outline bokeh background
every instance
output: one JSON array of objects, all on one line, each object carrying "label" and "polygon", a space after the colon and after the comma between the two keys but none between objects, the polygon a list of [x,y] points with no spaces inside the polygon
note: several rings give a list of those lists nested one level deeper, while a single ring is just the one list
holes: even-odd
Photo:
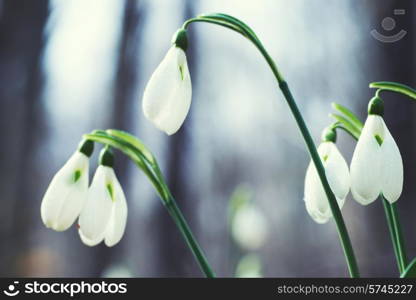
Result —
[{"label": "bokeh background", "polygon": [[[303,180],[309,158],[298,129],[266,63],[251,44],[233,32],[209,24],[192,24],[189,31],[188,61],[193,83],[193,104],[185,124],[175,136],[168,137],[143,118],[140,104],[146,82],[169,48],[171,36],[185,19],[203,12],[225,12],[241,18],[254,29],[274,58],[290,85],[317,144],[322,129],[329,124],[330,102],[336,101],[352,109],[364,120],[368,101],[375,92],[368,89],[369,81],[392,80],[416,87],[415,1],[339,0],[244,1],[234,0],[62,0],[46,1],[2,0],[0,4],[0,126],[2,133],[0,152],[0,276],[126,276],[141,277],[202,276],[191,254],[147,179],[133,164],[121,156],[117,156],[116,171],[128,197],[129,215],[125,236],[115,248],[87,247],[80,242],[75,226],[62,234],[44,228],[40,218],[40,202],[51,178],[76,148],[82,134],[97,128],[116,128],[130,131],[142,139],[156,155],[173,193],[218,276],[308,277],[348,277],[334,222],[319,226],[307,215],[303,201]],[[363,276],[398,276],[381,201],[377,201],[366,207],[360,206],[349,196],[343,211]],[[385,93],[386,121],[402,152],[405,169],[405,188],[398,205],[409,255],[416,256],[416,123],[416,105],[402,96]],[[238,235],[248,234],[243,245],[234,238],[229,209],[231,198],[249,200],[256,212]],[[405,29],[408,35],[396,43],[380,43],[369,34],[373,28],[388,36]],[[347,135],[340,133],[339,147],[349,162],[355,144]],[[391,32],[382,29],[381,22],[387,16],[395,18],[396,26]],[[406,15],[394,16],[393,9],[406,9]],[[95,155],[90,169],[95,169]]]}]

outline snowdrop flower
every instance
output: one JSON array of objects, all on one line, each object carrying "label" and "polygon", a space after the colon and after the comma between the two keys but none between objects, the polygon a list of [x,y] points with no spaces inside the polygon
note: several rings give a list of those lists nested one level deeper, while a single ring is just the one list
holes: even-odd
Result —
[{"label": "snowdrop flower", "polygon": [[170,135],[178,131],[187,116],[190,107],[192,92],[191,80],[187,64],[186,54],[185,54],[187,43],[186,30],[182,29],[175,34],[172,46],[160,64],[152,75],[145,89],[142,104],[144,115],[149,120],[159,129]]},{"label": "snowdrop flower", "polygon": [[[340,210],[343,206],[350,187],[350,177],[347,163],[338,149],[335,144],[336,138],[336,133],[334,129],[328,128],[323,132],[323,141],[318,148],[318,152],[324,167],[329,184],[337,200]],[[311,161],[306,171],[304,191],[304,199],[307,211],[314,221],[321,224],[326,223],[332,216],[332,212],[330,208],[328,200],[317,171],[313,162]]]},{"label": "snowdrop flower", "polygon": [[93,152],[94,144],[90,141],[83,141],[78,149],[58,172],[53,178],[43,198],[41,205],[41,218],[46,227],[59,231],[63,231],[69,228],[74,222],[79,215],[87,196],[88,186],[89,158]]},{"label": "snowdrop flower", "polygon": [[260,210],[251,204],[246,204],[237,210],[232,220],[231,228],[231,232],[234,239],[243,249],[250,250],[254,250],[258,249],[263,246],[266,240],[268,233],[268,229],[266,220],[264,216]]},{"label": "snowdrop flower", "polygon": [[124,193],[117,179],[113,169],[113,155],[108,148],[102,150],[100,157],[100,164],[96,171],[90,188],[88,192],[87,200],[79,218],[79,232],[82,242],[89,246],[95,246],[104,240],[105,244],[109,247],[113,246],[118,243],[124,234],[127,218],[127,206]]},{"label": "snowdrop flower", "polygon": [[352,194],[356,201],[363,205],[368,205],[377,199],[381,193],[390,203],[397,201],[401,194],[403,185],[403,165],[400,152],[383,119],[383,103],[382,99],[378,97],[374,97],[369,103],[368,116],[355,149],[352,160],[351,165]]}]

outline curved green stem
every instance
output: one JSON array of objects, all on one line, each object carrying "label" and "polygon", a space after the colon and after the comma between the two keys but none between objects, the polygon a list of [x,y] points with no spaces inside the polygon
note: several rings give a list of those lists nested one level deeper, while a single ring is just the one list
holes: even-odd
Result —
[{"label": "curved green stem", "polygon": [[194,256],[198,262],[200,266],[206,277],[210,278],[214,278],[215,274],[212,270],[205,256],[193,235],[181,211],[177,205],[173,197],[171,196],[165,205],[165,206],[180,230],[188,246],[191,250]]},{"label": "curved green stem", "polygon": [[158,165],[157,161],[153,155],[145,146],[142,142],[133,136],[125,132],[116,130],[109,130],[105,131],[99,130],[90,134],[84,135],[84,138],[108,146],[110,146],[121,151],[126,155],[142,170],[152,183],[159,195],[159,196],[182,235],[200,267],[206,277],[212,278],[216,275],[212,270],[201,248],[192,233],[181,211],[177,205],[165,181]]},{"label": "curved green stem", "polygon": [[214,23],[213,20],[220,20],[228,25],[220,24],[216,24],[226,27],[232,26],[240,29],[235,30],[250,40],[260,52],[265,59],[275,77],[280,88],[295,119],[303,137],[310,155],[315,166],[328,199],[330,208],[337,226],[339,236],[351,277],[359,277],[359,272],[358,267],[348,232],[334,194],[329,185],[322,162],[320,158],[315,145],[308,129],[294,99],[288,85],[279,71],[275,63],[253,31],[247,25],[233,17],[222,14],[212,14],[187,20],[182,27],[186,29],[188,25],[194,22],[203,22]]}]

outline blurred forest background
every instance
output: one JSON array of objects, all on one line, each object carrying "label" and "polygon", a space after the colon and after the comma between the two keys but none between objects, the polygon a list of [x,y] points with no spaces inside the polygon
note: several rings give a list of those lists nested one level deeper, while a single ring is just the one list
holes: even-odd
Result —
[{"label": "blurred forest background", "polygon": [[[254,29],[274,58],[289,84],[317,143],[322,129],[329,124],[330,102],[336,101],[352,109],[364,120],[368,101],[375,92],[368,89],[368,82],[384,80],[397,81],[416,87],[415,1],[339,0],[248,1],[228,0],[62,0],[46,1],[2,0],[0,4],[0,124],[3,136],[0,151],[0,185],[1,197],[0,220],[0,276],[128,276],[139,277],[202,276],[191,254],[147,179],[136,167],[121,156],[117,157],[116,171],[128,197],[129,215],[125,237],[115,248],[106,248],[103,244],[90,249],[82,244],[74,227],[61,234],[44,227],[40,218],[40,202],[51,178],[76,148],[82,134],[97,128],[116,128],[130,131],[142,139],[158,157],[173,193],[218,276],[241,276],[292,277],[342,277],[348,275],[334,222],[323,225],[315,224],[305,210],[303,199],[303,181],[309,158],[297,127],[267,65],[254,47],[235,33],[212,25],[192,24],[189,31],[188,61],[193,83],[193,104],[185,124],[176,135],[169,137],[159,131],[142,116],[141,99],[145,84],[169,48],[171,36],[185,19],[203,12],[225,12],[241,18]],[[363,276],[398,276],[381,200],[363,208],[349,196],[343,211]],[[402,152],[405,169],[405,188],[398,205],[410,257],[416,256],[416,117],[416,105],[398,95],[385,93],[385,119]],[[257,211],[245,228],[250,237],[242,247],[232,236],[229,205],[231,198],[249,199]],[[408,34],[396,43],[380,43],[369,34],[372,29],[389,36],[404,28]],[[347,135],[339,134],[339,147],[349,162],[355,144]],[[380,21],[389,16],[396,20],[396,28],[387,33]],[[406,9],[406,15],[394,16],[393,9]],[[91,173],[96,168],[94,155]]]}]

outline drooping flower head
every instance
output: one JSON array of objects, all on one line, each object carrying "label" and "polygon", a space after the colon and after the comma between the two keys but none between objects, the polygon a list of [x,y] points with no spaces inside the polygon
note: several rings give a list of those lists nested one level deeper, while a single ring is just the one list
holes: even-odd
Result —
[{"label": "drooping flower head", "polygon": [[95,246],[104,240],[105,244],[109,247],[113,246],[118,243],[123,236],[126,224],[128,211],[125,196],[120,184],[116,177],[113,167],[113,155],[110,149],[107,148],[102,150],[100,157],[100,164],[96,171],[90,188],[88,192],[87,200],[79,218],[79,233],[82,241],[89,246]]},{"label": "drooping flower head", "polygon": [[[349,191],[350,185],[350,177],[347,163],[338,149],[335,144],[336,140],[336,133],[334,129],[329,128],[324,131],[322,138],[323,142],[318,146],[318,152],[325,170],[326,175],[330,186],[337,200],[339,207],[342,208],[345,202],[345,199]],[[322,224],[327,222],[332,217],[332,213],[329,204],[325,191],[323,187],[314,163],[311,161],[307,169],[305,178],[304,197],[305,204],[307,211],[314,221]]]},{"label": "drooping flower head", "polygon": [[187,38],[185,29],[180,29],[174,36],[172,46],[160,64],[153,73],[144,91],[142,106],[145,117],[149,120],[159,129],[170,135],[174,134],[182,125],[188,113],[190,107],[192,94],[192,86],[185,53],[187,46]]},{"label": "drooping flower head", "polygon": [[74,222],[79,215],[87,197],[88,186],[89,158],[93,152],[94,144],[90,141],[83,141],[78,149],[69,159],[65,164],[56,174],[53,178],[43,198],[41,205],[41,218],[46,227],[51,228],[57,231],[63,231],[69,228]]},{"label": "drooping flower head", "polygon": [[365,123],[354,152],[351,164],[351,177],[352,183],[351,188],[353,196],[357,202],[363,205],[369,204],[376,200],[381,194],[391,203],[397,201],[401,194],[403,185],[403,166],[401,154],[395,141],[389,131],[383,119],[383,100],[379,97],[375,97],[370,100],[367,119]]}]

